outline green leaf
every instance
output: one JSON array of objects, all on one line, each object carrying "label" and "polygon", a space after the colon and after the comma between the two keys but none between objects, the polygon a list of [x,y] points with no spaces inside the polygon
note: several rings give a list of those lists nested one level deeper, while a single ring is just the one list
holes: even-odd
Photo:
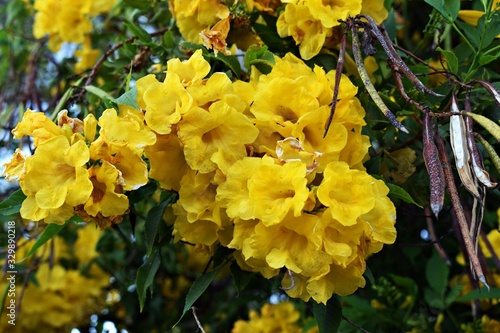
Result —
[{"label": "green leaf", "polygon": [[249,70],[251,69],[251,66],[255,66],[262,74],[267,74],[271,71],[273,66],[275,62],[274,54],[268,50],[267,46],[260,46],[252,45],[245,54],[244,62],[244,66]]},{"label": "green leaf", "polygon": [[216,269],[197,278],[193,283],[187,294],[185,301],[185,305],[181,316],[173,327],[175,327],[179,323],[186,313],[190,310],[193,305],[208,287],[212,282],[216,276],[224,266],[223,264]]},{"label": "green leaf", "polygon": [[56,235],[67,225],[72,222],[82,222],[81,218],[78,216],[74,216],[61,225],[57,224],[51,224],[47,225],[43,232],[41,234],[38,239],[23,259],[21,259],[18,263],[22,262],[32,255],[43,245],[51,239]]},{"label": "green leaf", "polygon": [[85,88],[88,92],[89,92],[97,96],[101,99],[103,100],[107,100],[114,101],[115,99],[109,94],[103,90],[97,87],[92,85],[85,86]]},{"label": "green leaf", "polygon": [[313,311],[314,317],[318,324],[318,333],[333,333],[337,332],[341,322],[342,318],[342,307],[340,302],[340,298],[338,295],[334,295],[333,297],[329,299],[326,305],[321,303],[319,304],[313,301],[311,301],[313,307]]},{"label": "green leaf", "polygon": [[156,273],[160,266],[161,260],[160,262],[159,250],[155,251],[154,255],[147,258],[145,262],[139,268],[137,272],[136,281],[137,290],[139,298],[140,308],[141,313],[144,306],[147,290],[150,289],[152,296],[153,292],[152,286]]},{"label": "green leaf", "polygon": [[237,290],[238,295],[247,287],[249,283],[255,276],[255,274],[247,271],[243,271],[239,266],[237,263],[233,262],[230,266],[230,270]]},{"label": "green leaf", "polygon": [[459,20],[455,21],[455,22],[458,26],[460,29],[464,31],[467,38],[474,47],[479,48],[480,41],[481,37],[481,31],[479,31],[478,27],[475,27],[468,24]]},{"label": "green leaf", "polygon": [[0,215],[7,216],[19,213],[22,203],[26,198],[24,194],[21,189],[19,189],[11,194],[7,199],[0,203]]},{"label": "green leaf", "polygon": [[139,109],[139,107],[137,103],[137,88],[133,87],[119,97],[114,100],[115,103],[129,106],[135,109]]},{"label": "green leaf", "polygon": [[478,21],[478,25],[477,25],[480,30],[484,31],[483,41],[482,42],[482,46],[483,50],[489,46],[495,39],[500,33],[500,16],[496,10],[489,21],[486,20],[486,15],[483,15]]},{"label": "green leaf", "polygon": [[241,73],[241,69],[240,64],[236,56],[231,55],[227,56],[220,52],[219,51],[215,57],[215,55],[210,53],[208,56],[208,58],[217,60],[222,62],[231,69],[231,71],[235,74],[237,78],[239,78]]},{"label": "green leaf", "polygon": [[426,278],[431,288],[439,295],[443,295],[444,291],[448,284],[449,268],[441,258],[434,252],[431,258],[427,261],[426,268]]},{"label": "green leaf", "polygon": [[480,59],[479,60],[479,65],[482,66],[483,66],[491,62],[496,60],[500,55],[500,54],[495,55],[497,56],[487,55],[481,55]]},{"label": "green leaf", "polygon": [[124,24],[131,33],[142,41],[148,43],[152,41],[152,38],[148,32],[138,25],[128,22],[124,22]]},{"label": "green leaf", "polygon": [[171,31],[169,30],[170,31],[166,31],[163,37],[163,39],[165,46],[168,50],[172,50],[175,46],[175,43],[173,35]]},{"label": "green leaf", "polygon": [[425,0],[425,2],[432,6],[434,8],[444,17],[450,22],[454,21],[457,17],[460,9],[460,1],[454,0]]},{"label": "green leaf", "polygon": [[500,288],[496,287],[491,287],[489,293],[487,288],[485,287],[480,287],[482,288],[472,290],[472,291],[464,295],[457,298],[456,301],[461,302],[474,300],[479,299],[500,299]]},{"label": "green leaf", "polygon": [[416,202],[410,195],[408,192],[399,186],[391,183],[386,183],[387,187],[389,188],[390,192],[388,196],[392,199],[400,199],[408,203],[413,204],[421,208],[424,208]]},{"label": "green leaf", "polygon": [[146,252],[148,257],[150,256],[153,250],[153,246],[158,232],[158,225],[162,219],[163,213],[165,209],[169,204],[174,203],[177,199],[177,195],[174,193],[166,193],[165,197],[161,200],[159,204],[151,209],[149,211],[146,218],[145,225],[145,241],[147,252]]},{"label": "green leaf", "polygon": [[458,73],[458,59],[456,55],[453,52],[445,50],[437,46],[437,50],[443,54],[446,60],[447,66],[449,71],[456,74]]}]

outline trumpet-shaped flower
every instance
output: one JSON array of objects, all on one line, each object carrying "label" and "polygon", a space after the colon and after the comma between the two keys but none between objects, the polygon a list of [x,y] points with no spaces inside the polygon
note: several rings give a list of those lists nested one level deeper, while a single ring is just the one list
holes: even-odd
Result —
[{"label": "trumpet-shaped flower", "polygon": [[258,130],[247,117],[228,104],[222,101],[214,102],[210,107],[208,111],[198,107],[193,108],[184,115],[182,120],[178,125],[178,135],[180,140],[184,146],[184,154],[187,162],[190,167],[203,173],[213,172],[217,167],[224,173],[235,162],[241,159],[247,155],[245,144],[252,144],[258,134]]},{"label": "trumpet-shaped flower", "polygon": [[45,218],[46,223],[62,223],[73,214],[73,207],[86,202],[92,191],[92,185],[85,165],[89,160],[89,151],[84,141],[78,141],[71,145],[66,137],[59,135],[45,141],[39,145],[33,156],[26,160],[26,171],[22,185],[22,190],[28,196],[21,206],[21,217],[38,221]]},{"label": "trumpet-shaped flower", "polygon": [[172,72],[167,74],[164,82],[162,83],[156,81],[147,88],[143,95],[143,99],[146,106],[145,120],[149,128],[159,134],[169,134],[172,130],[172,125],[177,124],[180,120],[182,115],[190,109],[193,103],[192,98],[186,91],[178,75]]},{"label": "trumpet-shaped flower", "polygon": [[306,165],[298,161],[294,161],[281,165],[275,163],[273,158],[266,156],[262,158],[256,158],[248,157],[236,162],[228,171],[226,182],[220,185],[217,190],[217,198],[227,210],[228,216],[232,218],[251,219],[260,219],[267,226],[280,223],[290,210],[295,217],[300,215],[309,195],[309,191],[306,186],[307,182],[306,175]]},{"label": "trumpet-shaped flower", "polygon": [[216,23],[216,22],[229,16],[229,8],[218,0],[194,0],[188,1],[178,0],[174,0],[169,2],[169,9],[176,20],[177,26],[182,36],[189,42],[201,44],[202,42],[202,37],[200,36],[200,32]]},{"label": "trumpet-shaped flower", "polygon": [[[89,169],[89,174],[93,187],[92,192],[84,207],[85,211],[91,216],[96,216],[99,214],[105,217],[110,217],[123,215],[128,210],[129,206],[128,198],[122,191],[120,184],[122,182],[122,178],[121,174],[116,167],[106,161],[103,161],[101,166],[94,166]],[[102,229],[107,227],[110,225],[99,225]]]},{"label": "trumpet-shaped flower", "polygon": [[325,27],[322,23],[319,18],[314,17],[311,12],[309,7],[304,3],[297,3],[291,2],[286,5],[285,9],[280,15],[277,22],[277,30],[280,37],[292,36],[299,48],[300,54],[303,59],[308,60],[318,54],[323,46],[327,37],[331,35],[332,31],[331,27]]},{"label": "trumpet-shaped flower", "polygon": [[62,134],[61,128],[54,123],[43,113],[34,111],[27,109],[23,116],[22,120],[20,121],[12,131],[14,138],[18,139],[24,136],[32,136],[34,139],[34,146],[36,147],[43,142],[49,139]]},{"label": "trumpet-shaped flower", "polygon": [[167,135],[157,135],[157,139],[155,144],[145,148],[145,156],[149,159],[150,165],[149,177],[158,181],[161,187],[166,190],[172,190],[179,191],[181,187],[179,182],[182,178],[190,169],[185,159],[183,148],[177,136],[173,134]]},{"label": "trumpet-shaped flower", "polygon": [[357,218],[371,210],[375,204],[375,199],[373,194],[374,179],[368,174],[362,171],[350,169],[346,162],[332,162],[326,166],[323,174],[324,178],[318,189],[317,194],[319,199],[325,206],[330,207],[332,217],[337,220],[342,224],[347,226],[356,224]]}]

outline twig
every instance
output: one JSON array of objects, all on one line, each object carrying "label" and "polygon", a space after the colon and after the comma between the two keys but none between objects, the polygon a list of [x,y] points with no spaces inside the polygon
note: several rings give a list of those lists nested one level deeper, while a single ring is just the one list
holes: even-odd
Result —
[{"label": "twig", "polygon": [[194,306],[192,307],[191,308],[193,315],[194,318],[196,322],[198,327],[202,333],[206,333],[201,324],[196,314],[196,309]]},{"label": "twig", "polygon": [[427,228],[429,232],[430,237],[435,250],[446,264],[451,267],[451,262],[443,248],[438,238],[434,228],[433,220],[431,214],[431,210],[429,205],[425,205],[426,218]]},{"label": "twig", "polygon": [[370,96],[379,109],[380,109],[388,120],[397,128],[406,133],[409,133],[407,129],[397,120],[395,116],[384,103],[381,98],[378,94],[370,79],[362,60],[360,47],[360,43],[355,24],[351,23],[350,25],[352,33],[352,48],[354,57],[358,71],[363,82]]},{"label": "twig", "polygon": [[344,320],[357,329],[364,333],[370,333],[369,331],[363,328],[351,320],[349,319],[344,315],[342,315],[342,319]]},{"label": "twig", "polygon": [[[101,67],[107,58],[117,50],[126,44],[130,43],[134,41],[139,38],[136,36],[132,36],[127,39],[116,44],[105,52],[94,66],[92,69],[85,82],[84,87],[90,85],[96,76]],[[160,35],[166,32],[169,28],[165,28],[158,31],[152,33],[149,35],[153,37],[159,35]],[[82,90],[79,94],[75,96],[75,100],[78,100],[82,98],[86,90]]]},{"label": "twig", "polygon": [[339,94],[341,76],[344,65],[345,57],[345,53],[347,33],[347,29],[343,34],[340,45],[340,50],[336,68],[332,102],[329,116],[326,124],[324,133],[323,137],[326,137],[328,131],[334,116],[335,111],[338,100],[338,92]]},{"label": "twig", "polygon": [[471,266],[476,278],[484,284],[489,290],[490,288],[486,281],[478,256],[469,233],[469,229],[455,183],[454,178],[452,174],[451,167],[445,145],[441,137],[438,134],[435,138],[437,145],[440,159],[442,164],[448,191],[452,201],[453,209],[456,215],[459,227],[460,233],[462,237]]}]

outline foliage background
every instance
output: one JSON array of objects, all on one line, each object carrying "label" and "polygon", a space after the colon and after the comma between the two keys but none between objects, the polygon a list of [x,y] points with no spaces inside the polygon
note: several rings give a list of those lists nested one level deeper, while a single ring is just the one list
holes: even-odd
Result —
[{"label": "foliage background", "polygon": [[[397,241],[369,259],[366,274],[367,286],[350,296],[334,298],[321,310],[334,318],[342,316],[339,331],[354,332],[363,329],[370,332],[400,331],[405,332],[496,332],[500,326],[499,289],[498,256],[481,257],[492,290],[488,294],[483,288],[471,292],[471,273],[463,262],[462,249],[448,196],[438,222],[429,217],[429,181],[422,155],[422,113],[403,99],[397,89],[387,65],[387,56],[380,50],[373,55],[372,75],[377,90],[413,136],[398,132],[383,116],[368,96],[352,62],[345,65],[345,72],[358,87],[358,97],[367,111],[365,133],[371,140],[370,160],[365,163],[368,172],[398,186],[390,195],[397,208]],[[283,323],[279,331],[302,332],[313,330],[320,317],[315,301],[305,302],[285,296],[278,278],[268,280],[257,274],[242,271],[235,263],[228,263],[216,277],[205,273],[227,260],[228,250],[222,247],[208,255],[193,245],[174,242],[167,223],[154,230],[153,243],[147,239],[148,227],[153,219],[160,219],[166,204],[176,199],[175,194],[159,195],[155,181],[128,194],[133,211],[116,227],[103,230],[95,244],[96,256],[89,259],[92,267],[99,267],[106,272],[106,286],[99,295],[93,295],[100,308],[84,306],[88,319],[71,321],[63,328],[67,331],[78,326],[80,331],[102,331],[104,321],[111,321],[119,328],[131,332],[194,331],[200,328],[190,310],[173,329],[183,312],[187,293],[193,282],[211,282],[206,291],[195,289],[197,317],[205,330],[212,332],[230,332],[238,320],[248,320],[249,310],[259,311],[265,303],[291,302],[299,315],[290,310],[262,312],[262,316],[276,316],[272,321]],[[47,38],[35,38],[32,32],[35,9],[31,1],[1,1],[0,60],[0,122],[3,128],[1,146],[3,154],[8,155],[17,147],[33,152],[33,145],[28,140],[14,140],[10,133],[27,108],[44,112],[53,118],[62,108],[68,108],[72,116],[82,118],[91,112],[98,116],[141,77],[153,72],[162,80],[167,60],[178,57],[184,60],[200,47],[211,66],[211,72],[222,71],[230,77],[248,79],[249,71],[241,70],[244,54],[224,56],[183,39],[166,1],[121,1],[109,11],[92,18],[92,48],[101,54],[111,50],[100,68],[95,65],[100,55],[84,66],[78,56],[79,44],[69,43],[56,52],[50,48]],[[478,79],[487,81],[499,88],[498,36],[499,16],[494,11],[490,22],[468,25],[458,14],[458,9],[484,10],[496,1],[468,1],[447,1],[385,1],[384,6],[390,11],[384,25],[395,43],[438,68],[447,67],[463,82]],[[74,257],[80,251],[74,247],[81,226],[70,222],[60,230],[50,232],[58,235],[28,261],[18,265],[18,284],[21,289],[31,279],[57,239],[62,238],[72,256],[56,255],[49,262],[56,262],[68,272],[73,269],[85,277],[85,269],[79,266],[82,260]],[[300,57],[299,48],[291,37],[282,38],[277,33],[275,22],[283,7],[272,15],[256,10],[249,14],[235,4],[231,10],[255,32],[272,53],[282,57],[288,51]],[[426,85],[446,96],[441,98],[421,94],[408,87],[412,98],[446,111],[452,86],[445,76],[429,75],[429,68],[409,57],[403,58]],[[46,228],[41,224],[24,221],[16,214],[21,198],[12,197],[1,206],[1,219],[6,229],[7,221],[15,220],[18,239],[18,260],[30,245],[24,238],[36,239]],[[494,249],[500,248],[498,232],[500,193],[497,188],[487,192],[482,233],[490,235]],[[483,88],[471,91],[472,110],[498,122],[500,111],[493,97]],[[306,61],[309,66],[320,65],[327,71],[336,68],[338,48],[335,40],[319,54]],[[269,67],[268,54],[249,48],[246,58],[255,57],[254,65],[263,72]],[[71,289],[88,288],[88,281],[75,280],[55,293],[67,294]],[[447,258],[439,256],[428,233],[432,225]],[[440,135],[447,140],[449,133],[447,117],[436,120]],[[484,162],[493,179],[500,179],[500,174],[483,150]],[[461,199],[467,213],[472,209],[472,198],[460,187]],[[156,275],[137,278],[147,265],[157,267]],[[17,188],[4,184],[2,196],[5,200]],[[61,309],[47,307],[39,316],[50,318],[50,311],[57,313]],[[30,294],[27,289],[22,302],[28,307]],[[491,135],[479,127],[479,131],[492,143]],[[1,235],[1,244],[7,244],[7,233]],[[268,331],[262,319],[261,332]],[[18,322],[28,317],[20,313]],[[97,314],[97,319],[89,320],[92,313]],[[243,40],[242,35],[231,38]]]}]

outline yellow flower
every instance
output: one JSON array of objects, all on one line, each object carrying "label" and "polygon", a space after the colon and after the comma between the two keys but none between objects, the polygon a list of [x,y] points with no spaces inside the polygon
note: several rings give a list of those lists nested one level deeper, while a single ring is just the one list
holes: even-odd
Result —
[{"label": "yellow flower", "polygon": [[[108,162],[107,161],[103,161],[101,166],[94,166],[89,169],[89,173],[90,179],[93,185],[93,189],[90,197],[84,206],[85,211],[90,215],[96,217],[99,213],[105,217],[110,217],[123,215],[128,209],[129,205],[127,196],[123,194],[120,186],[121,176],[117,168]],[[107,227],[110,225],[98,225],[102,229]]]},{"label": "yellow flower", "polygon": [[248,157],[236,162],[228,170],[226,182],[220,185],[217,190],[217,198],[227,210],[228,216],[232,218],[238,217],[242,219],[260,219],[267,227],[281,222],[290,210],[295,217],[300,216],[309,194],[307,187],[306,170],[306,166],[303,162],[294,161],[281,165],[275,163],[273,158],[265,156],[261,158]]},{"label": "yellow flower", "polygon": [[214,173],[204,174],[191,170],[180,181],[179,199],[173,206],[173,210],[177,217],[174,223],[174,232],[176,240],[183,239],[191,243],[208,245],[209,246],[215,243],[219,237],[219,231],[223,229],[231,224],[225,213],[221,208],[219,203],[215,199],[217,185],[213,183]]},{"label": "yellow flower", "polygon": [[21,149],[17,148],[9,162],[4,164],[5,169],[2,175],[7,181],[12,182],[21,182],[24,177],[25,172],[26,158]]},{"label": "yellow flower", "polygon": [[77,74],[81,73],[95,65],[97,59],[100,53],[99,49],[93,49],[91,43],[90,37],[86,36],[82,44],[81,49],[75,51],[73,55],[79,59],[75,66],[75,73]]},{"label": "yellow flower", "polygon": [[292,36],[299,48],[300,54],[303,59],[308,60],[318,54],[323,46],[327,37],[331,35],[332,31],[331,27],[325,27],[319,19],[313,16],[307,4],[301,2],[297,3],[291,2],[286,5],[285,9],[280,15],[277,22],[277,30],[280,37]]},{"label": "yellow flower", "polygon": [[200,35],[201,31],[211,26],[221,19],[223,19],[229,16],[229,8],[217,0],[192,0],[188,1],[178,0],[169,1],[169,7],[172,14],[176,20],[176,23],[182,36],[189,42],[202,44],[202,39]]},{"label": "yellow flower", "polygon": [[384,5],[384,1],[382,0],[362,0],[362,3],[361,14],[367,15],[373,18],[374,20],[377,24],[381,24],[388,16],[388,12]]},{"label": "yellow flower", "polygon": [[[464,21],[468,24],[473,26],[477,26],[478,21],[485,13],[484,11],[472,10],[460,10],[457,17]],[[491,7],[494,10],[498,10],[498,7],[500,3],[500,0],[494,0]]]},{"label": "yellow flower", "polygon": [[18,139],[24,136],[32,136],[34,139],[34,146],[36,147],[43,142],[49,139],[62,134],[61,129],[54,123],[43,113],[34,111],[27,109],[23,116],[22,120],[20,121],[12,131],[14,138]]},{"label": "yellow flower", "polygon": [[201,82],[201,81],[210,71],[210,66],[208,62],[204,59],[201,49],[197,49],[189,59],[185,61],[181,61],[177,58],[172,59],[167,62],[167,76],[171,73],[177,74],[183,86],[187,86],[194,85]]},{"label": "yellow flower", "polygon": [[178,75],[173,72],[169,72],[162,83],[157,81],[149,85],[143,95],[143,99],[146,106],[146,110],[145,119],[148,126],[154,131],[159,134],[169,134],[172,130],[172,125],[176,124],[181,120],[181,115],[187,112],[192,107],[192,97],[186,91]]},{"label": "yellow flower", "polygon": [[66,137],[59,135],[45,141],[39,145],[34,155],[26,160],[26,172],[22,184],[22,190],[28,196],[21,206],[21,214],[22,218],[38,221],[44,218],[46,223],[63,223],[73,215],[73,207],[86,202],[92,191],[92,185],[85,165],[89,160],[89,151],[84,141],[78,141],[71,145]]},{"label": "yellow flower", "polygon": [[[26,259],[33,264],[36,259],[37,264],[30,267],[35,268],[32,273],[33,277],[25,285],[17,284],[16,289],[23,287],[22,306],[17,318],[22,318],[16,322],[15,331],[6,320],[0,320],[0,331],[5,332],[50,332],[54,333],[64,331],[68,327],[79,327],[88,323],[89,316],[94,313],[99,313],[107,307],[104,302],[110,276],[99,267],[91,261],[95,256],[95,247],[102,233],[95,229],[95,225],[85,225],[77,229],[77,239],[71,244],[67,244],[68,238],[64,241],[60,236],[53,237],[52,242],[44,244],[37,252],[37,258]],[[20,258],[33,246],[36,240],[31,240],[18,247]],[[75,230],[76,224],[71,224],[66,227],[66,232]],[[63,265],[68,263],[69,259],[71,263],[71,269]],[[5,289],[6,285],[0,282],[0,288]]]},{"label": "yellow flower", "polygon": [[293,303],[285,301],[277,304],[269,304],[267,303],[263,305],[259,313],[253,310],[250,311],[248,321],[240,320],[236,321],[231,332],[234,333],[240,333],[253,332],[258,333],[277,332],[298,333],[302,332],[302,328],[297,323],[300,318],[300,314],[294,307]]},{"label": "yellow flower", "polygon": [[180,181],[182,178],[190,169],[185,160],[184,153],[180,142],[177,136],[173,134],[168,135],[158,135],[155,144],[145,148],[145,156],[149,159],[150,165],[149,177],[158,181],[161,187],[166,190],[180,191]]},{"label": "yellow flower", "polygon": [[337,220],[342,224],[347,226],[356,224],[356,219],[363,214],[367,213],[374,207],[375,203],[374,197],[372,193],[375,180],[367,173],[357,170],[350,169],[348,165],[344,162],[333,162],[328,164],[324,171],[324,178],[318,189],[317,195],[320,201],[326,206],[331,208],[332,217]]},{"label": "yellow flower", "polygon": [[492,319],[487,316],[488,315],[483,315],[481,319],[482,328],[483,332],[488,333],[500,332],[500,321],[498,320]]},{"label": "yellow flower", "polygon": [[[337,20],[345,20],[349,16],[354,16],[360,13],[361,9],[361,0],[352,0],[348,1],[342,0],[309,0],[304,2],[308,7],[313,17],[321,21],[322,25],[328,29],[341,24]],[[285,2],[289,2],[292,0],[287,0]],[[379,1],[383,4],[383,1]]]},{"label": "yellow flower", "polygon": [[136,118],[128,115],[122,116],[118,116],[115,109],[108,109],[104,111],[99,119],[98,123],[101,128],[99,134],[100,135],[99,139],[103,140],[114,148],[112,153],[121,148],[126,147],[139,155],[142,154],[144,147],[154,144],[156,140],[156,136]]},{"label": "yellow flower", "polygon": [[218,167],[224,173],[235,162],[241,159],[247,155],[245,144],[252,144],[258,134],[258,130],[247,117],[223,101],[219,101],[214,103],[210,106],[208,111],[198,107],[193,108],[184,115],[182,120],[178,125],[178,135],[180,140],[184,146],[184,154],[187,162],[190,167],[203,173],[207,173],[213,171]]}]

